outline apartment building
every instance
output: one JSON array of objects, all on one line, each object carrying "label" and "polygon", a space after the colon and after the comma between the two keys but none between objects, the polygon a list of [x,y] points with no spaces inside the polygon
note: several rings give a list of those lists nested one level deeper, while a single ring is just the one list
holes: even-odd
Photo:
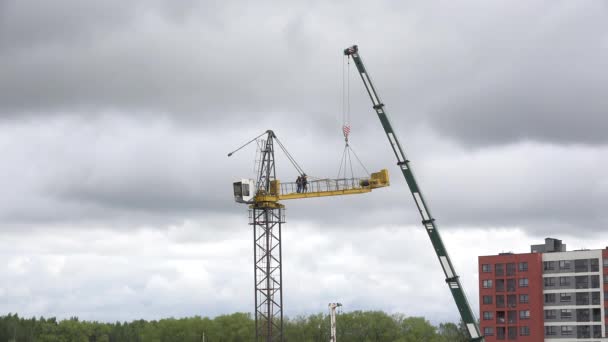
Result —
[{"label": "apartment building", "polygon": [[560,239],[546,238],[544,244],[532,245],[530,253],[502,253],[495,255],[479,257],[479,275],[480,327],[486,341],[525,341],[534,342],[545,341],[552,342],[589,341],[608,342],[607,330],[608,296],[608,249],[568,251]]}]

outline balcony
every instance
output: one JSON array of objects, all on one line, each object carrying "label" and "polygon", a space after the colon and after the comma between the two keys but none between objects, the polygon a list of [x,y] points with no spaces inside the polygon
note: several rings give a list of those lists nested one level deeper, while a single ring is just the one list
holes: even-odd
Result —
[{"label": "balcony", "polygon": [[589,293],[576,293],[576,305],[589,305]]},{"label": "balcony", "polygon": [[504,264],[495,264],[495,276],[504,276]]},{"label": "balcony", "polygon": [[505,306],[505,300],[504,295],[497,295],[496,298],[496,307],[499,308],[504,308]]},{"label": "balcony", "polygon": [[509,308],[513,308],[516,307],[517,297],[516,295],[508,295],[507,298],[507,305]]},{"label": "balcony", "polygon": [[505,327],[498,327],[497,326],[496,331],[497,340],[503,340],[505,339],[506,331]]},{"label": "balcony", "polygon": [[497,279],[496,282],[496,292],[504,292],[505,288],[505,280],[503,279]]},{"label": "balcony", "polygon": [[505,311],[497,311],[496,314],[496,323],[499,324],[505,324],[506,320],[506,318]]},{"label": "balcony", "polygon": [[589,272],[589,267],[588,260],[586,259],[578,259],[580,260],[575,260],[575,271],[576,273],[585,272]]},{"label": "balcony", "polygon": [[516,270],[516,264],[514,263],[507,263],[506,266],[506,274],[508,277],[511,276],[515,276]]}]

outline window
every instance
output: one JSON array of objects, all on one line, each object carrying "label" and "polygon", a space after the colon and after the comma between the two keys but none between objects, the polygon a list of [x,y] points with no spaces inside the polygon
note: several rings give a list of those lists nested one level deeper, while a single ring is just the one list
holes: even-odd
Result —
[{"label": "window", "polygon": [[516,302],[517,298],[516,295],[512,294],[514,295],[507,295],[507,305],[512,308],[516,306]]},{"label": "window", "polygon": [[530,330],[528,326],[521,326],[520,329],[520,336],[529,336],[530,334]]},{"label": "window", "polygon": [[604,277],[604,282],[605,284],[608,283],[608,274],[605,274]]},{"label": "window", "polygon": [[489,264],[482,264],[482,272],[487,273],[491,272],[491,265]]},{"label": "window", "polygon": [[594,325],[592,326],[593,330],[593,338],[598,338],[602,337],[602,330],[600,325]]},{"label": "window", "polygon": [[578,260],[574,260],[575,272],[588,272],[589,270],[588,264],[588,259],[576,259]]},{"label": "window", "polygon": [[505,302],[504,295],[497,295],[496,298],[496,307],[500,308],[504,308],[505,306]]},{"label": "window", "polygon": [[506,266],[506,272],[507,276],[515,276],[516,268],[516,264],[514,263],[507,263]]},{"label": "window", "polygon": [[556,301],[556,295],[553,293],[548,293],[544,295],[544,303],[546,304],[555,303]]},{"label": "window", "polygon": [[506,328],[504,327],[497,327],[496,330],[496,339],[499,340],[504,340],[505,338],[505,332]]},{"label": "window", "polygon": [[528,287],[528,278],[520,278],[519,281],[519,287]]},{"label": "window", "polygon": [[557,310],[545,310],[545,319],[556,319],[557,317]]},{"label": "window", "polygon": [[561,335],[572,335],[573,333],[573,326],[561,326]]},{"label": "window", "polygon": [[560,282],[560,286],[562,287],[566,286],[570,286],[570,277],[559,277]]},{"label": "window", "polygon": [[496,322],[501,324],[505,323],[505,311],[497,311],[496,314]]},{"label": "window", "polygon": [[589,277],[587,276],[575,276],[575,288],[578,289],[585,289],[589,288]]},{"label": "window", "polygon": [[560,313],[560,318],[563,319],[571,319],[572,317],[572,310],[570,309],[562,309]]},{"label": "window", "polygon": [[509,324],[513,324],[517,323],[517,311],[513,310],[507,312],[507,321]]},{"label": "window", "polygon": [[505,280],[503,279],[496,279],[495,285],[496,291],[497,292],[503,292],[505,289]]},{"label": "window", "polygon": [[593,272],[598,272],[599,270],[599,259],[595,258],[596,259],[590,259],[590,271]]},{"label": "window", "polygon": [[498,276],[503,276],[504,274],[504,264],[495,264],[495,275]]},{"label": "window", "polygon": [[546,277],[548,278],[544,278],[544,286],[547,287],[554,287],[556,284],[556,278],[554,277]]},{"label": "window", "polygon": [[545,335],[548,336],[556,335],[557,333],[557,327],[555,326],[545,326]]},{"label": "window", "polygon": [[483,314],[483,319],[486,320],[492,320],[493,318],[493,312],[489,311],[484,311]]},{"label": "window", "polygon": [[530,311],[528,310],[522,310],[519,312],[519,316],[520,320],[527,319],[531,318],[530,317]]},{"label": "window", "polygon": [[577,292],[575,295],[576,301],[576,305],[589,305],[589,301],[590,297],[588,292]]},{"label": "window", "polygon": [[528,271],[528,263],[526,262],[520,262],[519,265],[519,271],[521,272]]},{"label": "window", "polygon": [[577,326],[577,338],[590,338],[591,336],[591,331],[590,326]]},{"label": "window", "polygon": [[592,275],[590,276],[591,284],[591,288],[599,288],[600,286],[599,275]]},{"label": "window", "polygon": [[507,279],[507,291],[512,292],[514,292],[516,287],[516,279],[512,278],[508,278],[510,279]]},{"label": "window", "polygon": [[529,295],[527,294],[520,294],[519,297],[519,303],[524,304],[529,302]]},{"label": "window", "polygon": [[483,288],[492,288],[492,280],[483,280],[482,284]]},{"label": "window", "polygon": [[560,302],[570,302],[572,298],[571,297],[571,293],[560,293]]},{"label": "window", "polygon": [[517,327],[508,327],[508,339],[511,340],[516,340],[517,338]]},{"label": "window", "polygon": [[546,261],[542,264],[544,265],[544,269],[545,271],[550,270],[554,270],[555,268],[555,261]]},{"label": "window", "polygon": [[493,327],[485,327],[484,330],[484,336],[493,336],[494,334]]},{"label": "window", "polygon": [[493,303],[492,296],[483,296],[483,304],[491,304]]},{"label": "window", "polygon": [[559,263],[559,269],[562,270],[569,270],[571,267],[571,261],[569,260],[560,260]]},{"label": "window", "polygon": [[608,258],[604,258],[603,261],[603,265],[604,267],[608,267]]}]

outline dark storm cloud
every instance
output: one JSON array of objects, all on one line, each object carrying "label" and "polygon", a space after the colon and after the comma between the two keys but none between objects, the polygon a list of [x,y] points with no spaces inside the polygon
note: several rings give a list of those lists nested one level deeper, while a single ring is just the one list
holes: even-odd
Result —
[{"label": "dark storm cloud", "polygon": [[[49,4],[14,1],[3,3],[0,63],[0,109],[5,116],[75,112],[93,114],[100,110],[117,109],[146,116],[169,114],[173,119],[211,123],[237,119],[252,122],[253,117],[278,117],[285,111],[303,116],[317,129],[328,135],[326,115],[340,110],[341,49],[352,42],[358,42],[390,110],[408,116],[408,123],[426,123],[460,143],[473,146],[531,140],[559,143],[605,144],[607,102],[603,91],[608,85],[606,70],[608,57],[607,8],[600,2],[533,2],[523,7],[474,3],[444,4],[439,9],[428,4],[361,4],[362,8],[318,2],[305,5],[264,2],[251,6],[231,2],[179,3],[164,1],[145,2],[56,2]],[[353,109],[370,108],[356,75],[352,76]]]},{"label": "dark storm cloud", "polygon": [[120,1],[106,1],[102,2],[88,1],[68,1],[62,0],[50,2],[21,1],[17,0],[5,0],[0,5],[0,44],[3,54],[21,52],[26,52],[56,45],[66,48],[72,45],[88,45],[95,37],[106,35],[120,29],[129,24],[129,19],[137,7]]},{"label": "dark storm cloud", "polygon": [[[173,118],[216,122],[229,114],[234,117],[284,107],[299,96],[284,97],[280,90],[295,93],[305,83],[296,80],[293,72],[301,62],[294,59],[285,64],[291,55],[284,46],[288,36],[294,36],[287,19],[275,17],[260,24],[255,14],[263,14],[264,8],[233,3],[206,2],[204,6],[175,5],[171,2],[135,3],[110,3],[93,8],[87,13],[79,11],[87,5],[72,6],[68,3],[53,4],[52,10],[28,10],[29,6],[11,3],[6,6],[5,16],[13,19],[5,23],[5,46],[0,54],[1,61],[0,106],[5,115],[15,115],[72,111],[93,114],[101,109],[118,109],[157,115],[169,112]],[[287,77],[276,78],[277,73]]]}]

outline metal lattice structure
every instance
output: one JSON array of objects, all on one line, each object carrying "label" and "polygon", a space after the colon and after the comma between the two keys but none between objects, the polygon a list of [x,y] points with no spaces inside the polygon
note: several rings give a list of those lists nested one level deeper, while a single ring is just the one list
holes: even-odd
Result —
[{"label": "metal lattice structure", "polygon": [[[257,161],[257,180],[246,179],[233,183],[235,202],[249,204],[249,224],[253,226],[254,250],[254,283],[256,342],[284,342],[283,327],[282,254],[281,237],[282,225],[285,221],[285,207],[278,201],[283,200],[368,193],[375,189],[389,186],[388,170],[384,169],[365,178],[335,179],[319,179],[308,181],[305,173],[277,138],[273,131],[269,130],[227,155],[229,156],[266,134],[266,139],[259,141],[260,157]],[[281,183],[276,177],[274,149],[275,141],[298,171],[300,183]]]},{"label": "metal lattice structure", "polygon": [[[283,309],[282,276],[281,226],[284,221],[284,207],[276,202],[257,202],[250,208],[250,223],[253,227],[254,239],[254,264],[256,341],[272,342],[277,341],[283,341]],[[266,141],[262,143],[261,157],[257,182],[257,193],[270,193],[270,183],[276,180],[276,176],[274,152],[274,135],[273,131],[269,131]]]},{"label": "metal lattice structure", "polygon": [[282,260],[281,231],[284,221],[284,208],[259,208],[255,207],[250,209],[250,223],[253,227],[254,237],[254,268],[255,290],[255,310],[256,341],[272,342],[277,341],[283,341],[283,305],[282,282]]}]

